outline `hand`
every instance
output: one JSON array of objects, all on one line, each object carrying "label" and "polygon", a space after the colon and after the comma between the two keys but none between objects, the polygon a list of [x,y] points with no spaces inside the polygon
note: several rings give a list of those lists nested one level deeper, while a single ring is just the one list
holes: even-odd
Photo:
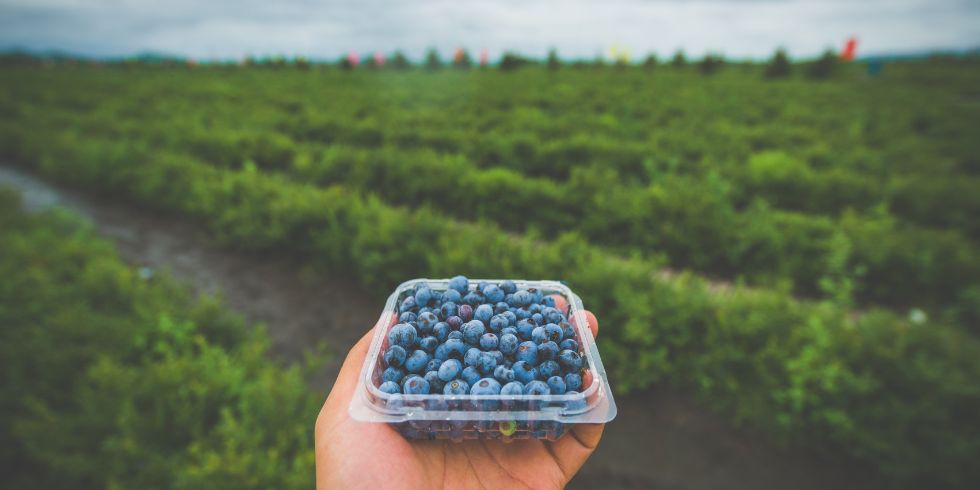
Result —
[{"label": "hand", "polygon": [[[409,441],[387,424],[354,421],[347,411],[374,332],[372,328],[349,352],[335,384],[319,414],[315,427],[317,489],[359,488],[440,488],[455,489],[478,488],[560,488],[567,484],[595,449],[603,432],[604,424],[575,424],[559,441],[517,440],[507,443],[497,440],[467,440],[457,443],[445,440],[425,441]],[[585,315],[594,336],[598,334],[598,322],[591,312],[586,311]],[[555,296],[557,307],[567,312],[567,304],[561,296]]]}]

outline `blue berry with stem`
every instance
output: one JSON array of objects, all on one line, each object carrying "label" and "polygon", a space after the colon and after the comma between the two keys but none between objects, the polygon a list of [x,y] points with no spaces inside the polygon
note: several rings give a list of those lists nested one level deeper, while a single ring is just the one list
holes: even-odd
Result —
[{"label": "blue berry with stem", "polygon": [[562,341],[564,337],[563,329],[556,324],[546,324],[544,327],[548,339],[557,343]]},{"label": "blue berry with stem", "polygon": [[399,319],[399,323],[414,323],[417,319],[417,314],[411,311],[407,311],[400,314]]},{"label": "blue berry with stem", "polygon": [[560,375],[561,373],[561,369],[558,363],[554,361],[548,360],[550,361],[545,361],[539,364],[537,368],[538,370],[538,378],[545,380],[553,376]]},{"label": "blue berry with stem", "polygon": [[490,320],[494,314],[493,309],[490,305],[486,304],[481,304],[475,308],[473,318],[478,321],[488,325]]},{"label": "blue berry with stem", "polygon": [[426,372],[433,371],[438,371],[439,368],[444,361],[433,357],[426,366],[425,370]]},{"label": "blue berry with stem", "polygon": [[548,378],[547,383],[553,395],[560,395],[566,393],[566,384],[563,378],[556,375]]},{"label": "blue berry with stem", "polygon": [[506,355],[510,355],[516,353],[519,345],[519,340],[516,335],[509,333],[505,333],[499,337],[499,348],[502,353]]},{"label": "blue berry with stem", "polygon": [[445,343],[441,344],[446,347],[449,354],[448,358],[462,359],[468,347],[466,345],[462,340],[450,338]]},{"label": "blue berry with stem", "polygon": [[487,301],[491,303],[497,303],[502,301],[505,296],[505,292],[495,285],[489,285],[482,290],[483,293]]},{"label": "blue berry with stem", "polygon": [[477,320],[473,320],[464,324],[461,329],[464,336],[464,341],[471,345],[478,345],[481,336],[485,333],[485,329],[483,323]]},{"label": "blue berry with stem", "polygon": [[570,350],[563,350],[559,355],[559,362],[564,369],[568,372],[577,372],[582,368],[583,362],[581,357],[578,352]]},{"label": "blue berry with stem", "polygon": [[527,320],[521,320],[517,322],[516,327],[519,337],[523,340],[532,340],[532,334],[535,328],[534,324]]},{"label": "blue berry with stem", "polygon": [[520,342],[517,349],[516,356],[517,360],[526,362],[532,365],[537,365],[538,361],[537,347],[535,343],[530,341]]},{"label": "blue berry with stem", "polygon": [[538,345],[538,358],[541,360],[557,360],[560,350],[558,345],[553,341],[549,340]]},{"label": "blue berry with stem", "polygon": [[428,335],[439,321],[438,317],[433,312],[422,312],[417,319],[417,324],[420,335]]},{"label": "blue berry with stem", "polygon": [[522,361],[517,361],[513,363],[512,368],[516,380],[526,384],[536,379],[537,377],[537,369],[526,362]]},{"label": "blue berry with stem", "polygon": [[571,338],[564,338],[559,345],[562,350],[567,350],[578,351],[579,349],[578,344],[576,340]]},{"label": "blue berry with stem", "polygon": [[469,385],[466,381],[459,379],[455,379],[451,381],[446,383],[443,389],[443,393],[446,395],[463,395],[469,393]]},{"label": "blue berry with stem", "polygon": [[443,319],[447,319],[453,316],[457,315],[458,307],[456,303],[450,301],[442,304],[439,308],[440,313]]},{"label": "blue berry with stem", "polygon": [[452,330],[448,323],[444,322],[438,322],[433,328],[432,334],[436,337],[439,342],[441,343],[448,339],[448,335]]},{"label": "blue berry with stem", "polygon": [[481,378],[471,386],[470,394],[475,395],[499,395],[501,388],[501,384],[495,378]]},{"label": "blue berry with stem", "polygon": [[564,378],[566,389],[570,391],[577,391],[581,390],[582,384],[582,377],[577,373],[567,373]]},{"label": "blue berry with stem", "polygon": [[428,336],[418,340],[419,347],[423,350],[430,354],[433,354],[436,348],[440,344],[437,338],[433,336]]},{"label": "blue berry with stem", "polygon": [[524,395],[547,395],[551,393],[551,388],[543,381],[538,380],[534,380],[525,384],[524,389]]}]

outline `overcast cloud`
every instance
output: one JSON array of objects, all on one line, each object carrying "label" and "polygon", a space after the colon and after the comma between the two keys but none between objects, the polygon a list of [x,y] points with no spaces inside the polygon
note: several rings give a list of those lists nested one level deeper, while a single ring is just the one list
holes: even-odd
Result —
[{"label": "overcast cloud", "polygon": [[595,57],[614,45],[628,49],[635,59],[651,51],[665,57],[681,48],[694,57],[710,51],[733,57],[765,57],[778,46],[785,46],[793,56],[812,56],[829,47],[839,48],[849,35],[859,37],[859,55],[980,47],[980,1],[954,0],[598,0],[469,2],[461,0],[365,0],[343,3],[302,0],[265,1],[251,0],[0,0],[0,49],[57,50],[96,56],[121,56],[144,52],[159,52],[207,59],[278,54],[333,58],[352,50],[364,53],[399,49],[418,59],[429,46],[448,54],[459,45],[475,53],[485,47],[493,58],[508,49],[540,57],[552,46],[564,57]]}]

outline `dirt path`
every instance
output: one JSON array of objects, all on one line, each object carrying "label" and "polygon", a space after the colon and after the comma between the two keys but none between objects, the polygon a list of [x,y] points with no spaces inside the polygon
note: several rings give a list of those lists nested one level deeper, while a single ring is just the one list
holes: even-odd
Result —
[{"label": "dirt path", "polygon": [[[221,292],[228,305],[251,321],[266,324],[273,343],[273,354],[283,359],[298,360],[305,349],[324,339],[335,358],[313,382],[317,390],[327,394],[346,351],[374,322],[383,306],[382,299],[365,291],[346,276],[309,272],[302,261],[288,257],[230,252],[214,246],[197,229],[179,219],[73,191],[54,188],[11,167],[0,165],[0,185],[11,185],[22,191],[26,206],[34,211],[62,205],[90,219],[102,235],[114,241],[123,259],[132,264],[168,272],[200,293]],[[773,447],[756,434],[733,429],[723,418],[701,408],[687,396],[670,389],[657,389],[618,400],[619,416],[607,429],[600,447],[573,482],[571,488],[713,489],[772,489],[873,488],[882,486],[867,470],[829,463],[799,450],[785,451]]]}]

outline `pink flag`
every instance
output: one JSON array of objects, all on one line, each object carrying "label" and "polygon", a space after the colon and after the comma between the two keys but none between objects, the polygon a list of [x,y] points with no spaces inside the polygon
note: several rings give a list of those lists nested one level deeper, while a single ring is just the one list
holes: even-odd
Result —
[{"label": "pink flag", "polygon": [[385,57],[383,56],[385,55],[380,52],[376,52],[374,55],[374,64],[379,67],[383,66],[385,62]]},{"label": "pink flag", "polygon": [[484,48],[480,50],[479,61],[481,66],[486,66],[488,63],[488,53],[486,48]]},{"label": "pink flag", "polygon": [[358,66],[359,64],[359,56],[357,52],[356,51],[352,51],[348,53],[347,59],[348,61],[351,66]]}]

